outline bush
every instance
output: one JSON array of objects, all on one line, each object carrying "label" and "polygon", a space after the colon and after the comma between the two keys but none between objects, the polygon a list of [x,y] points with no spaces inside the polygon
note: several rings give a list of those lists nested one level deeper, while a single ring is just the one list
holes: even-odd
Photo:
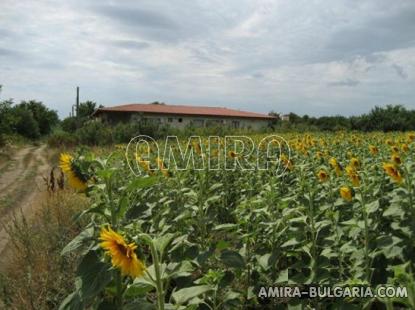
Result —
[{"label": "bush", "polygon": [[140,129],[137,123],[118,123],[113,129],[113,138],[116,143],[127,143],[134,137],[140,134]]},{"label": "bush", "polygon": [[97,120],[93,120],[86,123],[82,128],[78,129],[76,133],[78,140],[81,144],[90,145],[105,145],[113,143],[112,134],[111,128],[107,125]]},{"label": "bush", "polygon": [[79,123],[76,117],[67,117],[62,121],[60,125],[62,129],[63,130],[69,133],[73,133],[78,129],[78,125]]},{"label": "bush", "polygon": [[78,139],[76,135],[67,132],[61,131],[57,131],[50,135],[47,140],[47,143],[49,146],[58,148],[67,146],[68,147],[73,147],[77,145],[78,143]]}]

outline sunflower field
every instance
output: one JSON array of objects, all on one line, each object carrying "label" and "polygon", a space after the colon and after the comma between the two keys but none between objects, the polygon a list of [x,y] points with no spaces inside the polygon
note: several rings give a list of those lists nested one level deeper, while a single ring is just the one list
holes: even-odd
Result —
[{"label": "sunflower field", "polygon": [[[111,150],[83,151],[61,154],[60,165],[65,173],[69,186],[90,197],[91,205],[77,217],[89,219],[89,225],[63,249],[62,255],[78,255],[79,263],[73,292],[61,303],[61,309],[270,309],[415,309],[415,192],[415,133],[355,133],[339,132],[335,133],[284,134],[288,147],[282,148],[276,156],[279,164],[268,169],[197,169],[175,170],[156,154],[145,161],[139,149],[134,156],[141,175],[131,171],[124,144]],[[261,287],[323,285],[376,287],[384,284],[407,287],[408,296],[404,298],[276,298],[263,299],[257,295]],[[211,155],[218,161],[233,160],[239,156],[237,151],[226,153],[220,147]],[[195,150],[196,160],[203,161],[208,147],[207,137],[199,144],[189,145]],[[264,136],[251,135],[252,140],[258,143]]]}]

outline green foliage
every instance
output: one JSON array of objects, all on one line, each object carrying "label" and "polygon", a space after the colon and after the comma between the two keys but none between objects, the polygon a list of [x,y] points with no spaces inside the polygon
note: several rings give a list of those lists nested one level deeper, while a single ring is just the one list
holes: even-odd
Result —
[{"label": "green foliage", "polygon": [[0,135],[3,134],[17,134],[30,139],[36,139],[41,136],[49,134],[54,126],[59,122],[56,111],[50,110],[40,102],[32,100],[30,101],[22,101],[20,104],[14,105],[12,100],[0,101]]},{"label": "green foliage", "polygon": [[78,143],[78,138],[77,136],[64,131],[58,130],[56,130],[53,134],[49,135],[47,139],[47,144],[52,147],[60,148],[65,147],[75,147]]},{"label": "green foliage", "polygon": [[86,118],[86,119],[90,118],[93,113],[96,109],[96,103],[92,101],[87,101],[79,104],[78,113],[78,115],[77,116],[81,118]]},{"label": "green foliage", "polygon": [[[413,238],[415,234],[413,201],[415,164],[413,160],[415,135],[398,133],[348,134],[340,132],[336,134],[320,133],[315,135],[291,134],[285,137],[291,146],[291,160],[295,164],[282,175],[274,171],[208,170],[172,171],[171,177],[163,177],[161,171],[138,177],[133,174],[126,163],[124,149],[116,151],[103,160],[91,157],[89,169],[96,174],[87,193],[93,203],[85,213],[94,216],[88,228],[65,247],[64,253],[77,252],[82,254],[81,266],[87,262],[90,268],[78,268],[84,272],[76,276],[91,279],[90,270],[95,270],[105,287],[91,281],[91,295],[83,293],[79,280],[75,286],[75,290],[65,302],[71,301],[71,309],[81,309],[85,294],[92,308],[104,304],[117,309],[139,307],[153,309],[244,309],[258,307],[263,301],[257,295],[260,287],[279,284],[359,285],[375,286],[384,284],[409,287],[408,299],[345,298],[307,299],[289,301],[300,303],[306,308],[337,309],[349,309],[379,308],[381,304],[409,309],[414,309]],[[136,254],[147,266],[146,272],[139,277],[121,276],[118,267],[112,265],[111,259],[100,246],[100,229],[109,225],[127,241],[137,245]],[[391,144],[399,149],[402,162],[399,168],[405,180],[399,184],[391,180],[382,170],[382,163],[391,156]],[[351,158],[358,158],[359,185],[353,184],[345,168],[352,164]],[[285,299],[268,300],[270,309],[284,308]],[[341,196],[340,189],[346,185],[353,191],[350,201]],[[329,162],[333,156],[344,169],[340,175]],[[328,179],[323,181],[315,175],[321,169],[327,171]],[[156,162],[157,154],[153,154],[150,159],[152,167]],[[378,152],[373,154],[368,146],[377,146]],[[258,143],[263,136],[252,136]],[[202,160],[203,156],[199,156],[194,160]],[[202,146],[208,143],[205,137]]]},{"label": "green foliage", "polygon": [[84,124],[84,126],[77,130],[76,134],[81,144],[90,145],[105,145],[113,143],[111,128],[99,121],[94,120],[88,122]]},{"label": "green foliage", "polygon": [[0,101],[0,133],[6,134],[10,134],[13,133],[15,127],[16,121],[16,116],[14,110],[12,106],[14,101],[10,100],[3,100],[5,101]]},{"label": "green foliage", "polygon": [[21,135],[30,139],[36,139],[40,137],[39,125],[33,116],[33,112],[23,106],[17,106],[13,111],[15,116],[15,120],[14,127],[17,133]]},{"label": "green foliage", "polygon": [[32,112],[33,117],[38,126],[40,135],[46,135],[50,133],[52,129],[59,121],[58,117],[57,112],[49,109],[42,103],[34,100],[28,101],[22,101],[18,106]]},{"label": "green foliage", "polygon": [[289,113],[289,122],[280,122],[277,128],[289,129],[334,131],[343,130],[356,130],[368,132],[371,131],[382,131],[386,132],[391,131],[407,131],[415,129],[415,110],[408,110],[404,107],[400,105],[389,105],[385,107],[374,107],[369,113],[358,116],[347,117],[339,116],[333,116],[311,117],[305,115],[301,117],[294,113]]},{"label": "green foliage", "polygon": [[74,133],[78,128],[78,124],[79,122],[77,118],[73,116],[74,117],[68,117],[63,120],[60,125],[61,129],[66,132],[69,133]]}]

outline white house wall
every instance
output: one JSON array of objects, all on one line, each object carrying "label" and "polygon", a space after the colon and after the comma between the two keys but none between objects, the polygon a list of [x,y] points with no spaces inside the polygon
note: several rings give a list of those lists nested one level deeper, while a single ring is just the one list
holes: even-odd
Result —
[{"label": "white house wall", "polygon": [[185,128],[193,123],[193,126],[198,127],[206,127],[209,122],[218,123],[212,126],[219,126],[234,127],[237,123],[239,128],[249,128],[254,130],[258,130],[263,128],[267,126],[270,120],[262,119],[238,118],[233,118],[225,117],[227,118],[213,117],[187,116],[175,115],[141,115],[139,116],[133,116],[131,121],[140,121],[142,118],[157,122],[158,121],[162,124],[167,124],[174,128],[184,129]]}]

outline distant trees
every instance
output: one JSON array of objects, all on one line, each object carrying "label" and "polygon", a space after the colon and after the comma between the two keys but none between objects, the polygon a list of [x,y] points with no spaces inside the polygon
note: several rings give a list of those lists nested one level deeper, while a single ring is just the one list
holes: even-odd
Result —
[{"label": "distant trees", "polygon": [[12,100],[0,101],[0,134],[5,135],[18,134],[30,139],[35,139],[40,137],[40,136],[49,134],[54,126],[59,122],[59,119],[56,111],[48,109],[43,103],[34,100],[24,101],[16,105],[14,105]]},{"label": "distant trees", "polygon": [[77,116],[71,116],[66,118],[61,122],[61,126],[63,130],[69,132],[73,132],[78,129],[82,127],[91,117],[91,116],[95,110],[96,110],[97,106],[96,102],[90,101],[84,101],[86,102],[81,102],[78,109]]},{"label": "distant trees", "polygon": [[79,104],[78,112],[78,117],[84,118],[88,118],[93,114],[97,107],[96,102],[90,101],[86,101]]},{"label": "distant trees", "polygon": [[358,116],[347,117],[336,115],[338,116],[333,116],[311,117],[307,115],[301,116],[294,113],[290,113],[288,122],[281,122],[281,127],[289,129],[314,130],[332,131],[343,130],[376,131],[398,131],[415,130],[415,110],[409,110],[401,105],[388,105],[384,107],[375,106],[369,113]]}]

